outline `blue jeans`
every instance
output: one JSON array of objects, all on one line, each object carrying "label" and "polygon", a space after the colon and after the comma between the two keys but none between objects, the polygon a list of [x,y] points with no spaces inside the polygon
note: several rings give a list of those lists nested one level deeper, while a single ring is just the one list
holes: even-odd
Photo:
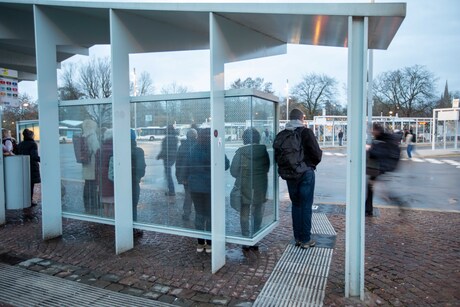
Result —
[{"label": "blue jeans", "polygon": [[407,154],[410,159],[412,156],[413,145],[412,144],[408,144],[407,147]]},{"label": "blue jeans", "polygon": [[315,181],[315,175],[314,170],[310,168],[310,169],[306,171],[300,179],[296,180],[287,180],[287,184],[290,198],[292,203],[292,217],[294,237],[297,242],[306,243],[311,239],[312,209],[314,195]]}]

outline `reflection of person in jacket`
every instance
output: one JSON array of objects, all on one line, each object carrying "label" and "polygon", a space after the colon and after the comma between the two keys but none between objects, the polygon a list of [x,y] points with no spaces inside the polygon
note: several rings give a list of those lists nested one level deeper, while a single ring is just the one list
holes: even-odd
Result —
[{"label": "reflection of person in jacket", "polygon": [[172,167],[176,161],[176,156],[178,148],[178,140],[177,133],[173,125],[168,125],[166,130],[167,136],[162,140],[161,150],[157,157],[157,160],[163,159],[165,174],[168,186],[168,192],[164,193],[168,196],[175,196],[175,189],[173,180],[172,175]]},{"label": "reflection of person in jacket", "polygon": [[146,166],[144,150],[137,146],[135,129],[131,129],[131,150],[132,172],[132,191],[133,213],[133,220],[137,222],[137,206],[139,201],[140,195],[140,181],[145,175]]},{"label": "reflection of person in jacket", "polygon": [[177,153],[176,166],[176,176],[178,183],[184,185],[184,190],[185,194],[183,208],[183,214],[182,216],[183,220],[188,220],[191,213],[192,205],[193,202],[191,197],[187,175],[187,169],[186,165],[192,149],[195,144],[196,144],[198,135],[196,129],[191,128],[187,133],[187,139],[182,141]]},{"label": "reflection of person in jacket", "polygon": [[33,201],[34,185],[41,182],[40,169],[39,163],[40,161],[40,157],[38,152],[38,148],[37,144],[34,139],[34,132],[28,129],[24,129],[23,134],[23,140],[18,146],[18,155],[30,155],[30,170],[31,190],[31,194],[32,206],[38,205]]},{"label": "reflection of person in jacket", "polygon": [[85,181],[83,194],[83,198],[84,202],[85,212],[91,214],[96,214],[99,206],[98,203],[97,187],[96,176],[96,154],[99,149],[99,142],[97,134],[97,125],[95,121],[89,119],[85,119],[82,124],[82,137],[86,138],[86,142],[88,146],[88,155],[90,158],[89,162],[82,164],[82,176]]},{"label": "reflection of person in jacket", "polygon": [[[247,237],[256,234],[261,228],[263,216],[263,205],[266,201],[266,195],[268,183],[267,174],[270,167],[270,162],[268,153],[265,145],[259,144],[261,138],[259,132],[254,128],[249,128],[244,131],[242,137],[244,146],[240,147],[236,152],[231,165],[230,172],[232,176],[236,178],[235,185],[240,187],[241,193],[241,202],[240,223],[243,236]],[[250,248],[257,250],[257,245]],[[250,247],[243,247],[247,251]]]},{"label": "reflection of person in jacket", "polygon": [[111,216],[113,208],[114,188],[114,184],[109,178],[109,165],[110,159],[113,155],[113,134],[112,129],[107,129],[104,133],[103,139],[100,150],[97,152],[96,157],[97,162],[100,163],[97,168],[97,181],[99,185],[100,195],[102,199],[102,203],[104,204],[104,214],[107,216]]},{"label": "reflection of person in jacket", "polygon": [[[195,224],[196,230],[202,231],[204,230],[210,232],[211,230],[211,141],[210,139],[211,135],[210,128],[198,129],[198,137],[197,144],[192,149],[186,168],[188,171],[188,177],[189,186],[196,213],[195,218]],[[198,238],[197,252],[201,252],[206,249],[206,253],[211,253],[211,240],[207,240],[200,238]],[[225,169],[229,169],[229,161],[225,155]]]}]

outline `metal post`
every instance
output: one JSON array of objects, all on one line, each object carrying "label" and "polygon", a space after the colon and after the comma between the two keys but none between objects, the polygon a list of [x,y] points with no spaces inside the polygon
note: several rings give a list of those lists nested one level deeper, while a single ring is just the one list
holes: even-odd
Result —
[{"label": "metal post", "polygon": [[129,30],[123,22],[122,13],[110,9],[111,62],[112,72],[112,111],[114,166],[114,178],[115,244],[116,253],[119,254],[125,251],[132,249],[134,245],[133,238],[133,215],[132,200],[131,157],[131,146],[125,145],[130,143],[130,107],[129,84],[129,58],[131,35]]},{"label": "metal post", "polygon": [[41,135],[46,137],[41,138],[40,154],[41,162],[40,168],[42,178],[47,178],[41,182],[42,204],[42,236],[44,240],[54,238],[62,234],[62,212],[60,187],[61,185],[60,162],[60,151],[55,149],[59,147],[59,121],[57,88],[56,53],[56,45],[59,44],[65,45],[71,43],[66,38],[59,34],[60,29],[51,18],[52,14],[44,8],[34,5],[35,38],[36,48],[37,76],[37,85],[39,105],[39,124]]},{"label": "metal post", "polygon": [[211,116],[212,120],[211,125],[211,156],[212,165],[211,170],[211,218],[212,258],[212,273],[217,272],[221,267],[225,265],[225,184],[224,180],[225,176],[224,160],[225,154],[225,138],[224,85],[224,67],[227,51],[224,47],[228,45],[222,32],[226,25],[225,20],[220,16],[210,13],[209,15],[210,31],[210,55],[211,83],[210,87],[211,107]]},{"label": "metal post", "polygon": [[365,151],[366,129],[365,119],[366,99],[366,93],[367,53],[368,40],[367,36],[368,18],[350,16],[348,24],[348,103],[348,120],[347,137],[348,141],[347,152],[348,161],[347,170],[346,235],[345,278],[345,297],[355,297],[359,296],[362,301],[364,298],[364,217],[365,191],[365,171],[366,155]]}]

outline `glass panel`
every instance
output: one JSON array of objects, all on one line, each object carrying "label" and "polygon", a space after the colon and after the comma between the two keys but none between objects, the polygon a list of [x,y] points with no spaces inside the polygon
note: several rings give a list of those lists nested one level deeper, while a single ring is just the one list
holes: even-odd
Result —
[{"label": "glass panel", "polygon": [[[226,141],[226,153],[231,161],[230,172],[226,178],[228,196],[227,200],[227,221],[226,225],[227,235],[248,238],[252,238],[269,225],[275,221],[276,215],[274,196],[273,156],[272,143],[274,136],[274,124],[275,106],[273,102],[254,97],[226,98],[225,110],[226,114]],[[235,199],[241,209],[235,209],[232,204]],[[239,190],[239,194],[234,192]]]},{"label": "glass panel", "polygon": [[59,130],[60,144],[62,188],[62,204],[64,213],[76,213],[113,218],[113,183],[108,177],[110,157],[113,153],[112,136],[112,115],[111,105],[105,104],[96,104],[96,105],[60,107],[60,126]]},{"label": "glass panel", "polygon": [[[191,174],[196,174],[206,169],[205,173],[210,172],[210,163],[201,166],[191,165],[191,155],[196,151],[197,135],[201,129],[209,127],[210,113],[210,107],[209,98],[167,101],[153,101],[133,103],[131,108],[132,116],[132,124],[137,135],[136,145],[143,150],[146,164],[145,175],[140,179],[139,186],[140,193],[137,208],[137,217],[134,221],[149,224],[189,229],[195,229],[196,210],[189,192],[201,188],[209,189],[208,195],[210,200],[210,184],[195,182],[195,186],[188,185]],[[209,128],[206,132],[209,140],[210,133]]]}]

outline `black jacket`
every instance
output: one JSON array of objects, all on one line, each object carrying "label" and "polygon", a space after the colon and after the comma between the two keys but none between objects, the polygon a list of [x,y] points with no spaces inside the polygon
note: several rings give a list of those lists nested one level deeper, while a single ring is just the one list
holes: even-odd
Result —
[{"label": "black jacket", "polygon": [[38,151],[38,147],[36,143],[33,139],[27,139],[18,144],[18,154],[21,155],[29,155],[30,157],[30,167],[31,183],[40,183],[41,181],[40,170],[40,166],[39,165],[40,159]]},{"label": "black jacket", "polygon": [[321,162],[322,156],[322,150],[321,150],[314,134],[312,130],[308,128],[303,128],[301,135],[304,149],[304,153],[305,157],[304,160],[306,164],[316,170],[316,166]]}]

